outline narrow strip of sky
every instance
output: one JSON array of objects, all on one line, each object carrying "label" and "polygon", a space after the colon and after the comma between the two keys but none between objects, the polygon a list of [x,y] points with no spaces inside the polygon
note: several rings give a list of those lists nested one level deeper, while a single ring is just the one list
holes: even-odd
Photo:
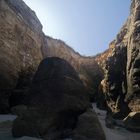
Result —
[{"label": "narrow strip of sky", "polygon": [[24,0],[29,7],[33,10],[35,11],[43,26],[43,30],[45,34],[64,41],[75,50],[84,55],[94,55],[103,51],[108,48],[108,44],[114,39],[116,35],[119,31],[121,27],[125,22],[129,14],[129,9],[131,1],[132,0]]}]

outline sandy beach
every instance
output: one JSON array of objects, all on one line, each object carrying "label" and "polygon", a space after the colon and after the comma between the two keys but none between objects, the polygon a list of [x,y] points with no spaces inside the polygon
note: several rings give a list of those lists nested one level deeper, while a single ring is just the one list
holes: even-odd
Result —
[{"label": "sandy beach", "polygon": [[106,111],[100,110],[96,107],[96,104],[92,104],[93,108],[95,111],[101,124],[106,136],[106,140],[140,140],[140,133],[134,133],[125,129],[126,128],[118,127],[118,126],[114,129],[107,128],[105,125],[105,121]]},{"label": "sandy beach", "polygon": [[[100,110],[96,107],[96,104],[92,104],[93,108],[95,111],[97,115],[102,127],[104,131],[106,136],[106,140],[140,140],[140,133],[134,133],[129,131],[124,128],[118,127],[118,126],[113,129],[107,128],[105,125],[105,121],[106,111]],[[18,116],[12,115],[8,114],[10,115],[0,115],[0,140],[41,140],[43,139],[39,139],[25,136],[17,139],[15,138],[13,138],[11,131],[12,127],[12,123],[14,119]]]}]

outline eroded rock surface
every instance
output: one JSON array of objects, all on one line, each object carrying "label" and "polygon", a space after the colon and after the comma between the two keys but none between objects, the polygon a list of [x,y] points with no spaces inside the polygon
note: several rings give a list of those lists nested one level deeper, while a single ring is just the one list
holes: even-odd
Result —
[{"label": "eroded rock surface", "polygon": [[88,111],[79,116],[77,125],[75,129],[74,130],[74,136],[73,140],[98,140],[96,139],[100,140],[104,140],[106,139],[105,136],[105,135],[101,126],[95,112],[92,110],[88,110]]},{"label": "eroded rock surface", "polygon": [[0,3],[0,95],[1,99],[0,104],[0,113],[4,113],[8,112],[9,108],[9,98],[12,94],[16,94],[17,90],[13,91],[16,87],[18,83],[18,79],[21,79],[22,76],[26,80],[23,84],[19,94],[23,92],[24,92],[24,84],[28,84],[27,83],[28,80],[29,82],[31,77],[33,76],[26,78],[27,73],[29,73],[29,71],[33,75],[36,70],[38,65],[43,58],[43,55],[41,50],[43,45],[43,39],[42,26],[38,19],[37,18],[34,12],[29,9],[29,7],[27,7],[23,1],[19,0],[1,0]]},{"label": "eroded rock surface", "polygon": [[128,116],[123,120],[126,128],[129,130],[133,131],[134,132],[140,132],[140,112],[130,112]]},{"label": "eroded rock surface", "polygon": [[59,57],[66,60],[74,67],[78,74],[81,79],[88,90],[89,95],[93,101],[96,94],[98,90],[98,86],[103,75],[101,68],[98,65],[94,57],[84,57],[77,53],[71,48],[62,41],[58,40],[45,36],[42,30],[42,26],[40,22],[33,11],[21,0],[1,0],[0,3],[0,63],[0,98],[0,113],[8,113],[11,107],[16,105],[23,104],[23,99],[26,95],[31,84],[32,78],[38,66],[42,59],[46,57]]},{"label": "eroded rock surface", "polygon": [[70,136],[70,135],[76,124],[78,116],[85,111],[89,106],[89,100],[85,88],[83,84],[79,78],[76,72],[68,62],[59,58],[53,57],[51,58],[47,58],[42,61],[37,71],[33,80],[29,95],[27,104],[28,110],[23,114],[14,122],[13,129],[13,135],[16,137],[20,137],[25,135],[30,136],[43,137],[47,140],[50,139],[52,140]]},{"label": "eroded rock surface", "polygon": [[[139,43],[140,39],[139,36],[140,16],[140,1],[138,0],[132,0],[131,8],[130,11],[130,15],[127,20],[127,21],[121,29],[121,30],[114,41],[110,44],[110,46],[108,50],[102,54],[96,57],[96,61],[101,65],[104,71],[104,78],[101,83],[102,90],[105,96],[105,99],[107,103],[108,109],[108,113],[112,115],[112,117],[119,119],[123,119],[127,116],[129,112],[139,112],[140,110],[140,100],[139,96],[140,92],[139,88],[140,86],[139,77],[140,73],[139,69],[140,63]],[[101,62],[102,58],[106,58],[104,62]]]},{"label": "eroded rock surface", "polygon": [[139,0],[135,0],[132,2],[131,9],[131,13],[129,18],[130,22],[129,31],[129,35],[127,57],[127,86],[127,92],[126,100],[128,101],[130,109],[133,111],[140,111],[139,102],[140,104],[140,76],[140,51],[139,53],[140,46],[139,41],[140,43],[140,37],[139,39],[140,33],[140,29],[139,31],[140,25],[140,2]]}]

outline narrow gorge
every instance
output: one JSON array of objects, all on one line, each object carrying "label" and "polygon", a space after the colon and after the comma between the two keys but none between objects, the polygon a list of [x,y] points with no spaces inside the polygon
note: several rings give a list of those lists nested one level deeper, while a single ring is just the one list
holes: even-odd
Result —
[{"label": "narrow gorge", "polygon": [[[117,127],[125,129],[129,134],[137,133],[137,137],[134,140],[139,140],[140,134],[140,64],[140,0],[131,0],[130,14],[127,20],[114,40],[109,44],[109,48],[102,53],[90,57],[83,56],[76,52],[63,41],[45,35],[42,30],[42,25],[34,12],[21,0],[0,0],[0,114],[5,116],[9,114],[16,115],[16,119],[1,121],[1,116],[0,118],[0,140],[19,140],[23,138],[26,140],[34,138],[46,140],[110,140],[107,136],[99,116],[103,113],[97,112],[97,108],[107,112],[104,117],[105,128],[106,127],[111,130],[115,129]],[[8,125],[8,133],[6,138],[1,131]],[[92,107],[94,102],[97,107]],[[124,140],[133,140],[125,138]]]}]

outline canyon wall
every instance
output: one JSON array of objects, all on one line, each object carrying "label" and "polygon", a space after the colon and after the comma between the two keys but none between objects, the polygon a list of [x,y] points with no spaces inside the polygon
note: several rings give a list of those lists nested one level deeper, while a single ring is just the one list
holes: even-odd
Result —
[{"label": "canyon wall", "polygon": [[[134,131],[138,131],[140,130],[139,123],[138,123],[140,119],[139,114],[138,116],[140,109],[140,75],[140,54],[139,50],[140,46],[140,29],[139,31],[140,25],[140,1],[138,0],[132,0],[130,11],[130,14],[126,22],[123,27],[122,27],[115,40],[110,43],[110,46],[108,50],[101,54],[96,57],[96,60],[101,67],[103,68],[104,72],[104,78],[101,82],[101,85],[102,93],[105,97],[105,98],[107,105],[108,115],[110,115],[114,118],[120,119],[124,119],[125,124],[127,128],[132,130]],[[106,59],[103,62],[102,59]],[[129,112],[131,112],[130,115],[129,114],[128,116]],[[128,115],[127,119],[125,117]]]},{"label": "canyon wall", "polygon": [[[44,35],[41,24],[34,12],[21,0],[0,0],[0,113],[8,113],[11,107],[19,104],[23,104],[24,102],[23,98],[27,97],[28,95],[32,80],[40,62],[47,57],[51,57],[60,58],[67,61],[71,66],[86,88],[85,93],[89,96],[91,101],[96,101],[99,108],[107,109],[108,115],[111,115],[111,117],[119,119],[124,119],[130,112],[134,112],[139,113],[140,109],[140,52],[139,48],[140,42],[140,0],[132,0],[130,11],[130,15],[124,25],[119,32],[116,37],[110,44],[108,49],[104,52],[93,57],[87,57],[83,56],[76,52],[64,42],[60,40],[51,38],[51,37]],[[138,122],[140,119],[138,116]],[[139,126],[136,128],[140,128]]]},{"label": "canyon wall", "polygon": [[[42,30],[42,26],[40,22],[33,11],[31,11],[29,7],[23,2],[16,0],[0,0],[0,105],[0,112],[5,112],[9,107],[9,98],[8,98],[12,93],[14,88],[16,88],[20,87],[20,89],[25,89],[24,87],[28,86],[30,79],[29,75],[32,75],[36,70],[38,66],[38,65],[43,58],[42,46],[43,47],[45,47],[43,39],[44,34],[43,34]],[[16,90],[13,94],[19,94],[20,91]]]},{"label": "canyon wall", "polygon": [[[129,111],[127,104],[125,101],[125,96],[127,93],[127,89],[126,72],[127,54],[127,32],[126,25],[124,25],[114,41],[111,42],[110,45],[109,49],[105,52],[106,56],[105,62],[102,65],[104,72],[104,78],[101,82],[101,86],[106,99],[106,102],[108,107],[108,111],[112,113],[113,113],[114,117],[122,117],[126,116]],[[102,56],[103,55],[104,57],[104,54],[100,55]]]},{"label": "canyon wall", "polygon": [[37,18],[34,12],[29,9],[22,1],[22,3],[17,0],[14,1],[10,0],[6,0],[8,1],[1,0],[0,3],[0,19],[1,17],[0,24],[0,33],[1,31],[0,38],[0,48],[1,56],[0,54],[1,59],[0,64],[1,62],[0,72],[0,77],[4,80],[1,80],[0,87],[3,88],[9,88],[16,84],[16,82],[11,80],[15,80],[20,72],[23,70],[32,69],[36,69],[36,68],[41,60],[42,60],[43,56],[41,49],[43,45],[43,37],[42,26],[38,19]]},{"label": "canyon wall", "polygon": [[0,108],[0,112],[7,112],[10,106],[14,106],[21,103],[22,97],[26,96],[28,89],[29,88],[34,74],[39,64],[44,58],[49,57],[53,57],[53,56],[65,59],[72,65],[77,72],[80,78],[83,82],[86,87],[87,87],[87,91],[91,97],[91,100],[94,100],[94,96],[98,90],[98,86],[102,77],[102,71],[93,57],[86,57],[82,56],[76,52],[70,47],[60,40],[54,39],[47,36],[42,32],[42,26],[40,22],[34,12],[21,0],[0,0],[0,33],[1,31],[0,38],[0,66],[1,64],[0,71],[0,102],[1,106]]},{"label": "canyon wall", "polygon": [[140,105],[139,107],[140,99],[140,64],[140,1],[138,0],[134,0],[132,3],[131,8],[131,12],[129,18],[128,34],[129,38],[128,37],[127,61],[127,94],[126,99],[128,103],[131,110],[134,111],[140,111]]}]

